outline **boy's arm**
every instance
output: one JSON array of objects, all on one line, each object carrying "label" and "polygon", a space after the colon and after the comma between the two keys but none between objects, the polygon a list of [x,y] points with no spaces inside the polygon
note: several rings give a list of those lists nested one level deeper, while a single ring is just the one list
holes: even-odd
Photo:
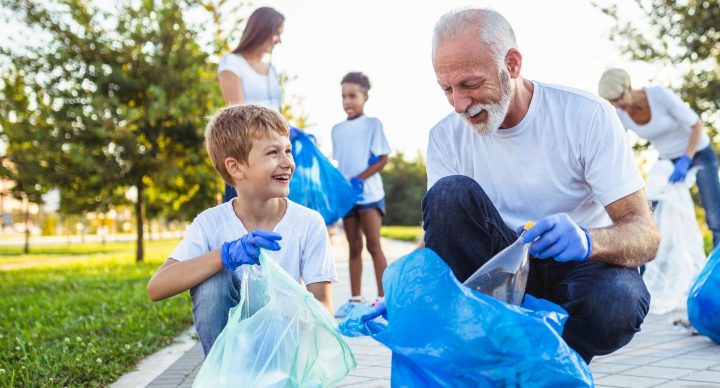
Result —
[{"label": "boy's arm", "polygon": [[309,284],[306,287],[314,296],[318,301],[322,303],[331,314],[334,314],[334,310],[332,298],[331,286],[331,282],[319,282],[315,283]]},{"label": "boy's arm", "polygon": [[150,280],[147,286],[148,297],[153,301],[159,301],[183,292],[196,286],[218,272],[223,268],[221,257],[221,249],[215,249],[200,256],[184,261],[179,261],[169,257],[162,266],[158,269]]},{"label": "boy's arm", "polygon": [[380,155],[378,161],[368,166],[368,168],[355,177],[359,179],[364,180],[376,173],[381,171],[387,163],[388,159],[388,155]]}]

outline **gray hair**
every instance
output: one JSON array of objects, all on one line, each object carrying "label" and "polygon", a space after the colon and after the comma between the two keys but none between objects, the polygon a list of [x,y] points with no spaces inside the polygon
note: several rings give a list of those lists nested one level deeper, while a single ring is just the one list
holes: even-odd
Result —
[{"label": "gray hair", "polygon": [[474,28],[478,34],[481,41],[488,46],[498,65],[502,65],[509,49],[517,47],[514,31],[508,21],[499,13],[491,9],[483,8],[478,9],[463,9],[451,11],[442,16],[438,21],[435,26],[432,44],[432,53],[434,54],[440,42],[447,39],[456,38]]}]

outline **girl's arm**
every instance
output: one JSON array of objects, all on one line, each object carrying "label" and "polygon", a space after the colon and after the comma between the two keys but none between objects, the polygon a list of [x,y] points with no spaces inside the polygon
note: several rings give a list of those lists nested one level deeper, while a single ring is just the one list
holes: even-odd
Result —
[{"label": "girl's arm", "polygon": [[320,303],[322,303],[331,314],[334,314],[333,302],[332,300],[331,283],[329,282],[319,282],[315,283],[309,284],[306,287],[314,296]]},{"label": "girl's arm", "polygon": [[702,123],[699,119],[692,127],[691,133],[689,137],[688,144],[685,153],[687,155],[691,158],[693,158],[696,151],[697,146],[702,133],[705,130]]},{"label": "girl's arm", "polygon": [[221,92],[226,105],[243,104],[244,98],[241,79],[235,74],[229,71],[221,71],[219,75],[219,80]]},{"label": "girl's arm", "polygon": [[368,166],[367,169],[362,172],[356,176],[358,179],[365,180],[369,177],[376,173],[381,171],[387,163],[388,159],[388,155],[381,155],[378,161]]},{"label": "girl's arm", "polygon": [[179,261],[169,257],[155,273],[148,283],[147,290],[149,298],[153,301],[158,301],[175,295],[190,289],[201,283],[224,268],[221,259],[220,249],[216,249],[195,258],[183,261]]}]

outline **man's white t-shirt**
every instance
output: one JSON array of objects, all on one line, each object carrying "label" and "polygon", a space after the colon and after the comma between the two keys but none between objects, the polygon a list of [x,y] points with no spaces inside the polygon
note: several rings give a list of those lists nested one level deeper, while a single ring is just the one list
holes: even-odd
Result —
[{"label": "man's white t-shirt", "polygon": [[[658,86],[644,88],[647,97],[651,116],[650,121],[645,124],[639,124],[634,121],[627,112],[617,108],[617,112],[624,127],[633,131],[643,138],[648,139],[662,158],[673,159],[682,156],[687,148],[693,125],[699,121],[698,115],[670,89]],[[709,146],[710,142],[709,136],[703,130],[695,151],[701,150]]]},{"label": "man's white t-shirt", "polygon": [[[347,120],[333,126],[331,133],[334,159],[338,160],[338,169],[348,180],[367,169],[369,159],[372,154],[376,156],[389,155],[391,150],[384,133],[382,123],[376,118],[363,115],[352,120]],[[384,198],[384,192],[382,180],[379,172],[365,179],[363,197],[357,204],[365,204],[379,201]]]},{"label": "man's white t-shirt", "polygon": [[534,82],[534,91],[528,112],[521,122],[513,128],[501,129],[490,135],[484,136],[476,133],[459,114],[453,113],[443,119],[431,130],[427,155],[428,189],[442,177],[453,175],[464,175],[475,179],[485,191],[509,227],[514,230],[529,220],[536,221],[556,213],[566,212],[578,225],[590,228],[609,226],[612,222],[604,206],[643,188],[644,184],[620,122],[609,103],[589,93],[564,87]]},{"label": "man's white t-shirt", "polygon": [[[281,250],[266,252],[297,281],[306,284],[328,281],[337,282],[337,273],[330,249],[328,236],[324,221],[321,215],[315,211],[302,206],[288,199],[286,212],[273,231],[280,234],[282,238],[279,242]],[[249,233],[235,213],[232,206],[236,198],[218,206],[205,210],[196,217],[186,232],[183,239],[169,257],[181,261],[194,258],[221,247],[224,242],[233,241]]]},{"label": "man's white t-shirt", "polygon": [[267,75],[260,74],[253,69],[240,54],[231,53],[224,56],[218,64],[218,75],[224,71],[230,71],[240,78],[242,85],[244,100],[243,105],[248,104],[258,105],[280,111],[282,92],[279,81],[279,77],[273,65],[269,63],[269,69]]}]

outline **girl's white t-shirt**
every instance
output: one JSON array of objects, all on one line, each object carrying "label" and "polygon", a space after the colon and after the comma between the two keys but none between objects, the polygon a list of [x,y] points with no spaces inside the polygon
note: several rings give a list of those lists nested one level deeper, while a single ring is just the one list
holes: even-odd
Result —
[{"label": "girl's white t-shirt", "polygon": [[[329,239],[323,218],[319,213],[287,199],[287,211],[273,231],[280,234],[282,238],[279,242],[281,249],[277,251],[267,251],[268,257],[273,259],[297,281],[306,284],[328,281],[337,282],[337,274],[329,243]],[[235,213],[232,204],[237,198],[204,211],[197,216],[187,230],[182,240],[169,257],[181,261],[197,257],[222,246],[224,242],[234,241],[248,233],[242,222]]]},{"label": "girl's white t-shirt", "polygon": [[[626,111],[617,108],[617,112],[624,127],[635,132],[641,137],[649,140],[662,158],[667,159],[673,159],[681,156],[685,153],[693,125],[699,121],[698,115],[670,89],[658,86],[651,86],[644,89],[647,96],[651,117],[649,122],[645,124],[637,124]],[[709,146],[710,142],[709,136],[703,130],[695,151],[701,150]]]},{"label": "girl's white t-shirt", "polygon": [[251,105],[258,105],[280,111],[282,92],[279,81],[279,77],[273,65],[269,64],[268,74],[264,75],[260,74],[253,69],[241,55],[233,53],[229,53],[222,58],[218,64],[218,75],[224,71],[232,72],[240,78],[242,85],[244,100],[243,104]]}]

